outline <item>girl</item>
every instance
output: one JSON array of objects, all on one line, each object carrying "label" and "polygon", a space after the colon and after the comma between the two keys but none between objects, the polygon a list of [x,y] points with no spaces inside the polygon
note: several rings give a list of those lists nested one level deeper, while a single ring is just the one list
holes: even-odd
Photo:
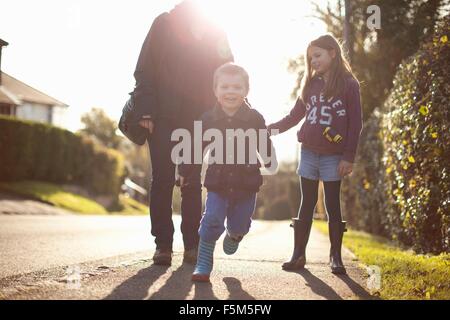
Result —
[{"label": "girl", "polygon": [[341,179],[352,172],[353,164],[360,134],[362,129],[362,113],[361,109],[359,83],[342,53],[342,49],[335,38],[330,35],[323,35],[310,43],[307,48],[306,55],[306,70],[302,81],[301,94],[293,108],[288,115],[279,121],[270,125],[269,129],[278,129],[281,133],[296,125],[306,116],[304,123],[297,134],[298,141],[302,143],[300,163],[297,172],[300,176],[301,202],[298,217],[293,219],[294,237],[294,250],[291,260],[283,264],[283,270],[295,270],[302,269],[306,262],[305,251],[311,228],[314,209],[317,202],[319,180],[323,181],[324,187],[326,208],[329,225],[329,235],[331,244],[330,255],[330,264],[332,272],[336,274],[342,274],[346,273],[341,256],[341,249],[343,234],[346,230],[345,225],[341,215],[340,198]]}]

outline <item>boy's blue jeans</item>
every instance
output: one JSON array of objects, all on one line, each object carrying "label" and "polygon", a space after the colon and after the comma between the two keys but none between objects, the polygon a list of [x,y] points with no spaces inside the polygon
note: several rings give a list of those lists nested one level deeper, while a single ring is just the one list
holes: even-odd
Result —
[{"label": "boy's blue jeans", "polygon": [[202,240],[206,242],[213,242],[217,241],[225,230],[224,220],[227,219],[227,224],[226,228],[228,233],[233,237],[245,236],[249,231],[251,224],[256,202],[256,193],[251,194],[247,197],[241,200],[236,201],[232,201],[227,197],[215,192],[208,192],[207,195],[204,214],[200,223],[199,231],[199,235]]}]

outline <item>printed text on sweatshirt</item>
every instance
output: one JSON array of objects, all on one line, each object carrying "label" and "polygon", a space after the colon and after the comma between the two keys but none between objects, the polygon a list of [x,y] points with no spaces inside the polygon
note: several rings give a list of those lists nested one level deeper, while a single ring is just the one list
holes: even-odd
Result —
[{"label": "printed text on sweatshirt", "polygon": [[[349,75],[345,80],[345,84],[343,93],[336,97],[325,99],[323,92],[325,83],[322,77],[317,76],[312,79],[307,92],[307,98],[305,102],[299,97],[295,105],[287,116],[277,122],[270,125],[268,129],[278,129],[281,133],[296,125],[305,117],[305,121],[297,134],[298,140],[304,147],[317,153],[326,155],[337,154],[343,154],[343,160],[354,162],[356,152],[362,127],[362,112],[360,98],[360,90],[358,81]],[[344,138],[340,143],[331,142],[323,136],[323,132],[326,127],[331,127]]]}]

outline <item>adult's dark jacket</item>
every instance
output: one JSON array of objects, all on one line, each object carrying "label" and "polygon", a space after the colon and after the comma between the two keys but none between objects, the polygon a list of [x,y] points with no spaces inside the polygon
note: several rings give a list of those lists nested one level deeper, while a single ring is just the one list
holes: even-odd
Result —
[{"label": "adult's dark jacket", "polygon": [[[256,159],[257,153],[265,157],[265,167],[270,167],[272,163],[270,161],[272,154],[274,150],[268,133],[262,136],[265,140],[266,150],[260,150],[260,136],[256,135],[256,144],[251,145],[248,138],[245,139],[245,157],[240,165],[238,159],[238,149],[239,143],[238,139],[234,136],[234,150],[226,149],[227,141],[231,136],[227,136],[227,129],[242,129],[244,132],[250,129],[256,129],[256,133],[261,129],[267,129],[264,118],[259,112],[252,108],[245,102],[234,115],[228,116],[218,104],[211,110],[202,115],[201,119],[202,123],[202,135],[209,129],[216,129],[220,131],[222,138],[223,154],[220,163],[215,163],[209,164],[205,176],[204,185],[208,191],[212,191],[224,194],[228,196],[239,197],[252,193],[257,192],[263,183],[263,179],[259,169],[261,166],[259,162],[254,162],[250,159]],[[193,170],[192,166],[182,164],[179,168],[179,174],[184,177],[188,177],[191,170]],[[205,152],[207,147],[211,142],[206,142],[203,142],[203,152]],[[234,158],[230,158],[227,165],[227,158],[232,154]]]},{"label": "adult's dark jacket", "polygon": [[[183,2],[168,13],[163,13],[155,19],[145,40],[139,57],[134,75],[136,82],[134,93],[136,107],[142,115],[150,115],[155,122],[163,118],[174,120],[175,126],[190,127],[193,120],[197,119],[214,104],[216,100],[213,90],[213,75],[215,70],[224,63],[234,61],[225,33],[199,15],[189,2]],[[203,33],[197,32],[203,28]]]}]

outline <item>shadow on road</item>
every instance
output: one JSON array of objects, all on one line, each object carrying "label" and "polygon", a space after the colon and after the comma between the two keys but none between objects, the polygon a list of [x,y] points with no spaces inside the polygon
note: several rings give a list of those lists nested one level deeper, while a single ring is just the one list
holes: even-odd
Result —
[{"label": "shadow on road", "polygon": [[[203,300],[211,300],[218,299],[214,294],[211,283],[198,283],[194,284],[191,280],[191,276],[194,269],[193,265],[182,264],[178,269],[173,272],[162,287],[154,293],[150,295],[149,300],[182,300],[186,299],[194,285],[195,290],[194,299]],[[113,290],[104,300],[140,300],[147,299],[149,294],[149,290],[153,283],[159,279],[162,275],[166,273],[169,268],[168,266],[161,266],[153,265],[140,271],[135,275],[125,281]]]},{"label": "shadow on road", "polygon": [[366,289],[359,284],[348,276],[346,275],[337,275],[338,278],[346,284],[349,288],[357,297],[361,299],[374,300],[380,300],[380,298],[378,297],[372,296],[368,291],[367,293]]},{"label": "shadow on road", "polygon": [[309,271],[307,269],[303,269],[296,272],[304,278],[306,282],[306,285],[310,287],[313,292],[323,297],[328,300],[342,300],[342,298],[329,286],[324,282],[315,276]]},{"label": "shadow on road", "polygon": [[255,298],[249,294],[249,293],[244,290],[243,290],[241,282],[237,279],[232,277],[226,277],[222,279],[226,285],[229,292],[229,296],[228,299],[231,300],[255,300]]},{"label": "shadow on road", "polygon": [[195,294],[194,295],[193,300],[218,300],[218,299],[214,294],[211,283],[195,283],[194,286],[195,290]]},{"label": "shadow on road", "polygon": [[191,276],[195,266],[186,264],[182,264],[178,269],[174,271],[163,286],[157,291],[150,296],[149,300],[184,300],[188,295],[193,285],[191,281]]},{"label": "shadow on road", "polygon": [[145,299],[148,295],[148,291],[151,286],[159,277],[165,273],[169,267],[167,266],[163,266],[151,265],[150,267],[140,270],[137,274],[132,277],[128,279],[113,290],[104,300],[141,300]]}]

